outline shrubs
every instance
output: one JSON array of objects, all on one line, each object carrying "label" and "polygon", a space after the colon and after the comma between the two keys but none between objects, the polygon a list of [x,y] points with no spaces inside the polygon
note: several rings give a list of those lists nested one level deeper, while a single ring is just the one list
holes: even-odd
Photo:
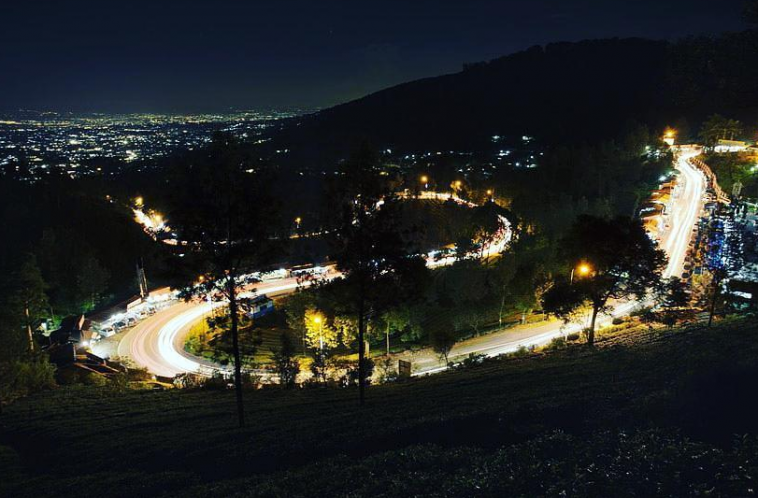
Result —
[{"label": "shrubs", "polygon": [[552,339],[550,343],[543,348],[544,351],[555,351],[565,349],[568,347],[567,339],[562,336],[560,336]]},{"label": "shrubs", "polygon": [[[244,489],[244,496],[447,496],[451,497],[558,496],[751,496],[758,467],[755,437],[743,438],[726,450],[687,439],[674,432],[648,430],[631,433],[605,431],[588,437],[552,432],[490,452],[468,447],[443,447],[432,445],[415,445],[358,459],[341,456],[279,474],[203,485],[186,490],[185,494],[195,496],[237,495]],[[350,483],[349,494],[344,483]]]},{"label": "shrubs", "polygon": [[154,376],[148,372],[147,368],[129,368],[127,372],[128,377],[128,381],[141,382],[154,380]]},{"label": "shrubs", "polygon": [[12,361],[0,365],[0,398],[5,401],[56,387],[55,374],[56,368],[48,360],[47,356],[41,355],[24,361]]},{"label": "shrubs", "polygon": [[531,352],[527,347],[522,345],[515,351],[507,355],[508,356],[515,358],[522,358],[530,356]]},{"label": "shrubs", "polygon": [[212,376],[204,379],[199,382],[200,387],[204,389],[211,390],[227,390],[230,386],[231,380],[227,379],[220,372],[215,372]]}]

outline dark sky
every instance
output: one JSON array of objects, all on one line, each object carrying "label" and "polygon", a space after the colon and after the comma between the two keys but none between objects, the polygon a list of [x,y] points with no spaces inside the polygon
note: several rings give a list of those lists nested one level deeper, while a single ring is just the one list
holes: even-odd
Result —
[{"label": "dark sky", "polygon": [[324,106],[346,101],[397,83],[458,70],[463,63],[490,59],[537,44],[555,41],[617,36],[676,38],[686,35],[740,29],[740,0],[470,0],[466,1],[428,0],[379,1],[367,0],[285,0],[273,1],[227,0],[122,0],[80,1],[0,0],[0,108],[108,111],[184,111],[287,106]]}]

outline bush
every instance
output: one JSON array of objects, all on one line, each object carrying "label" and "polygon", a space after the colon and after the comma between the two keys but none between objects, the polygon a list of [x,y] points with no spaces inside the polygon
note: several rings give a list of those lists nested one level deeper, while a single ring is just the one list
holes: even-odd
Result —
[{"label": "bush", "polygon": [[105,376],[92,372],[83,371],[79,373],[79,381],[86,385],[100,387],[106,386],[108,384],[108,380]]},{"label": "bush", "polygon": [[25,361],[13,361],[6,363],[0,367],[0,391],[3,399],[10,399],[31,394],[47,389],[53,388],[57,386],[55,379],[56,367],[49,363],[47,356],[42,355]]},{"label": "bush", "polygon": [[154,376],[148,372],[147,368],[129,368],[127,373],[129,381],[147,381],[154,380]]},{"label": "bush", "polygon": [[232,381],[225,378],[221,373],[215,372],[212,376],[201,381],[201,388],[209,390],[225,390],[229,388],[229,385]]},{"label": "bush", "polygon": [[567,341],[574,342],[579,340],[580,338],[580,334],[578,333],[571,333],[566,336]]},{"label": "bush", "polygon": [[510,354],[509,356],[516,358],[523,358],[528,356],[532,353],[531,352],[526,346],[520,346],[517,350]]},{"label": "bush", "polygon": [[175,387],[185,389],[202,388],[206,379],[198,374],[190,373],[183,373],[175,376],[173,383]]},{"label": "bush", "polygon": [[77,368],[69,366],[65,368],[61,369],[56,372],[56,378],[57,382],[61,385],[71,385],[78,384],[80,380],[79,372]]},{"label": "bush", "polygon": [[112,394],[118,394],[122,393],[128,389],[128,384],[129,380],[127,375],[124,373],[119,373],[109,377],[105,385]]},{"label": "bush", "polygon": [[612,325],[620,325],[624,323],[626,321],[622,318],[618,317],[614,317],[612,320]]},{"label": "bush", "polygon": [[482,364],[485,360],[487,356],[483,354],[471,353],[458,365],[463,368],[467,368]]},{"label": "bush", "polygon": [[552,338],[551,342],[544,347],[543,350],[548,351],[555,351],[564,349],[568,347],[567,339],[562,336]]}]

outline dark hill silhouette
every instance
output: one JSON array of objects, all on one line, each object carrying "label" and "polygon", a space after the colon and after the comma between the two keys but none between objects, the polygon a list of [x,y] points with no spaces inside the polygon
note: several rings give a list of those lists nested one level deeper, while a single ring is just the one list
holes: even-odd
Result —
[{"label": "dark hill silhouette", "polygon": [[379,147],[389,147],[400,150],[479,150],[494,134],[509,135],[533,134],[550,143],[588,141],[613,137],[632,120],[659,127],[679,118],[700,119],[704,113],[756,106],[758,47],[753,33],[745,32],[714,39],[700,38],[674,43],[636,39],[612,39],[550,44],[544,47],[537,47],[487,62],[466,65],[461,72],[405,83],[291,122],[275,135],[271,145],[278,149],[288,148],[290,160],[331,162],[343,156],[358,140],[367,139]]}]

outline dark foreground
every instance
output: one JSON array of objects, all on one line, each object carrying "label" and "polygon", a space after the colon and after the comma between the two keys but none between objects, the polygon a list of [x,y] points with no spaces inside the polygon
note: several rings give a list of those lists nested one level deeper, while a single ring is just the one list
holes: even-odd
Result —
[{"label": "dark foreground", "polygon": [[693,327],[668,331],[631,327],[604,335],[594,351],[579,345],[527,357],[490,361],[452,373],[370,389],[367,405],[360,410],[353,390],[258,391],[247,393],[248,429],[235,428],[233,396],[230,392],[117,392],[95,387],[63,388],[17,402],[0,418],[0,496],[504,496],[752,496],[758,491],[758,382],[758,319],[728,321],[712,329]]}]

